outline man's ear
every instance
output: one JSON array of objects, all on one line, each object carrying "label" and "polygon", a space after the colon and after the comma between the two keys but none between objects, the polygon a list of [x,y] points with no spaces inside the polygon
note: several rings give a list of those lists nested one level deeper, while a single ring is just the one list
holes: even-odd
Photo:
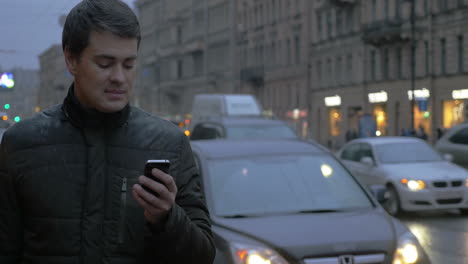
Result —
[{"label": "man's ear", "polygon": [[67,67],[69,72],[73,75],[75,75],[76,71],[77,58],[71,54],[71,53],[66,47],[64,50],[64,54],[66,66]]}]

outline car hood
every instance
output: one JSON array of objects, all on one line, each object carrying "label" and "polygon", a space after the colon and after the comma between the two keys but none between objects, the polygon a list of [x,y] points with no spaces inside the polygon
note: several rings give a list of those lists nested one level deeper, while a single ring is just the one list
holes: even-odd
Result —
[{"label": "car hood", "polygon": [[239,232],[251,238],[261,242],[279,251],[284,252],[297,259],[318,256],[329,256],[353,253],[354,254],[384,253],[388,255],[393,249],[395,241],[395,228],[390,218],[384,212],[372,209],[365,211],[330,213],[316,213],[274,216],[236,219],[217,218],[214,224],[228,229],[235,232]]},{"label": "car hood", "polygon": [[402,178],[406,178],[420,180],[428,180],[432,181],[437,180],[456,180],[468,178],[468,174],[466,170],[449,162],[442,161],[440,162],[432,162],[410,163],[388,164],[381,166],[388,176]]}]

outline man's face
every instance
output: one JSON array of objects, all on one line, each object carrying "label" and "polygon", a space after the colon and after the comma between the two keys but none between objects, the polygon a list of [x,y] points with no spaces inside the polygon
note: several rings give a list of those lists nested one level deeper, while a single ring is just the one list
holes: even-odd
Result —
[{"label": "man's face", "polygon": [[119,111],[125,107],[132,95],[134,82],[136,75],[136,60],[138,48],[137,38],[122,38],[110,32],[101,32],[91,31],[88,46],[84,49],[79,58],[73,57],[65,48],[65,57],[69,71],[74,76],[75,94],[79,101],[84,107],[108,113]]}]

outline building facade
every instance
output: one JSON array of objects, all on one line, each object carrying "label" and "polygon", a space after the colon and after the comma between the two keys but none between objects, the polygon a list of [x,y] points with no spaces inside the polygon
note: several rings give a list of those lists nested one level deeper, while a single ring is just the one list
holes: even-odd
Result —
[{"label": "building facade", "polygon": [[0,70],[0,74],[9,73],[13,77],[14,85],[11,89],[0,87],[0,120],[5,114],[8,118],[7,122],[11,123],[14,122],[14,118],[18,116],[19,120],[30,117],[35,113],[35,108],[37,105],[37,96],[39,88],[39,74],[37,70],[16,68],[11,70]]},{"label": "building facade", "polygon": [[300,0],[260,0],[254,1],[243,0],[237,1],[238,5],[237,21],[239,25],[237,43],[239,55],[241,91],[256,95],[265,109],[280,118],[289,121],[302,136],[307,136],[308,126],[307,117],[309,111],[308,89],[310,81],[308,72],[309,68],[309,51],[308,8],[310,1]]},{"label": "building facade", "polygon": [[238,71],[236,66],[234,30],[235,1],[225,0],[137,0],[135,4],[137,8],[142,28],[142,41],[140,49],[139,72],[137,83],[138,95],[136,99],[139,106],[152,113],[162,113],[172,118],[190,113],[191,105],[194,94],[201,93],[232,93],[239,89],[236,85]]},{"label": "building facade", "polygon": [[[410,129],[412,124],[416,128],[423,127],[432,141],[436,139],[438,129],[446,129],[454,125],[465,121],[465,103],[468,93],[464,84],[468,79],[465,55],[467,33],[468,1],[462,0],[416,0],[414,8],[414,28],[411,22],[412,5],[410,1],[390,0],[316,0],[310,9],[311,27],[310,60],[312,67],[311,97],[312,107],[311,123],[316,125],[311,128],[312,135],[320,142],[332,147],[340,147],[345,141],[346,133],[352,131],[358,132],[363,120],[362,116],[369,116],[376,121],[377,135],[400,135],[404,129]],[[414,65],[412,61],[412,45],[414,45]]]},{"label": "building facade", "polygon": [[61,45],[57,44],[53,45],[41,54],[39,55],[40,71],[40,86],[36,104],[40,110],[43,110],[54,105],[62,103],[71,84],[73,80],[72,76],[66,67],[65,61]]}]

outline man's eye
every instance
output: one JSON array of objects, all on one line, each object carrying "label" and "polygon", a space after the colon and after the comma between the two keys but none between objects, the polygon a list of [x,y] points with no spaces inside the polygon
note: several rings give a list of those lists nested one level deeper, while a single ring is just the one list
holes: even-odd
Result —
[{"label": "man's eye", "polygon": [[130,69],[134,68],[135,65],[133,64],[124,64],[124,66],[126,69]]},{"label": "man's eye", "polygon": [[108,64],[98,63],[98,66],[101,68],[106,69],[104,68],[108,68],[112,65]]}]

